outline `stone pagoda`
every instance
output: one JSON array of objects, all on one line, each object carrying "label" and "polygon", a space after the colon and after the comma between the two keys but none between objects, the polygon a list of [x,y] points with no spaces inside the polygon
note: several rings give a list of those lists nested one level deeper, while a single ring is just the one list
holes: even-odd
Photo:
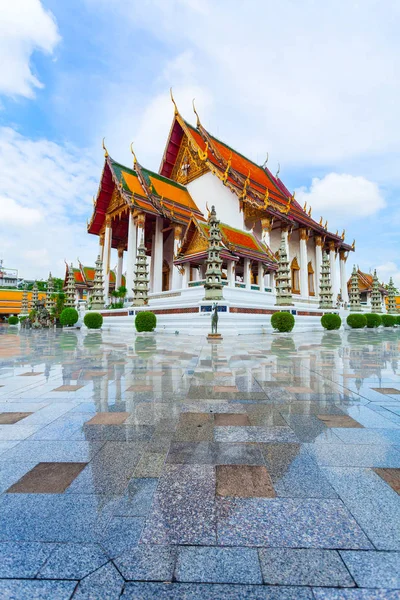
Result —
[{"label": "stone pagoda", "polygon": [[98,255],[95,265],[95,275],[93,284],[93,288],[90,300],[91,306],[91,310],[100,310],[104,309],[104,295],[103,272],[103,264],[100,255]]},{"label": "stone pagoda", "polygon": [[354,264],[351,278],[349,296],[350,312],[361,312],[360,295],[358,280],[358,273],[355,265]]},{"label": "stone pagoda", "polygon": [[330,261],[328,255],[326,251],[323,252],[322,260],[320,282],[320,290],[319,294],[320,298],[319,308],[324,309],[333,309],[333,298],[331,282],[330,275]]},{"label": "stone pagoda", "polygon": [[387,286],[388,296],[387,311],[389,314],[393,314],[397,312],[396,307],[396,292],[392,277],[390,277],[388,287]]},{"label": "stone pagoda", "polygon": [[52,314],[53,310],[54,310],[55,302],[53,298],[52,297],[54,293],[54,284],[52,276],[50,271],[49,276],[47,283],[46,303],[46,307],[50,314]]},{"label": "stone pagoda", "polygon": [[137,250],[137,255],[134,273],[134,281],[133,286],[134,298],[132,304],[134,306],[144,306],[148,304],[149,279],[148,274],[147,265],[146,248],[144,243],[143,235]]},{"label": "stone pagoda", "polygon": [[37,282],[35,281],[32,288],[31,305],[31,310],[36,308],[38,300],[38,289]]},{"label": "stone pagoda", "polygon": [[374,270],[373,279],[371,297],[371,309],[372,313],[382,313],[382,298],[381,293],[379,289],[379,283],[377,275],[376,269]]},{"label": "stone pagoda", "polygon": [[276,277],[276,306],[282,306],[293,305],[291,289],[291,281],[289,263],[287,255],[286,242],[284,235],[282,237],[278,257],[278,267]]},{"label": "stone pagoda", "polygon": [[205,295],[204,300],[218,301],[223,299],[222,270],[221,272],[222,260],[220,257],[221,247],[221,242],[222,238],[219,226],[219,221],[216,216],[215,206],[212,206],[208,221],[209,225],[209,231],[206,268],[204,288],[205,288]]},{"label": "stone pagoda", "polygon": [[67,283],[65,291],[65,301],[64,306],[67,308],[75,308],[76,296],[75,280],[74,277],[73,265],[72,262],[68,270]]},{"label": "stone pagoda", "polygon": [[27,291],[25,288],[23,291],[21,305],[21,312],[20,314],[25,316],[29,314],[28,295]]}]

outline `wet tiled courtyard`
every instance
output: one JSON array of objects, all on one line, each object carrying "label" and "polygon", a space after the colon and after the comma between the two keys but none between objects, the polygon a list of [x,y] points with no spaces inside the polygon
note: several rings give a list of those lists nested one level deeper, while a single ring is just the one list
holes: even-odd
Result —
[{"label": "wet tiled courtyard", "polygon": [[63,331],[17,331],[4,325],[0,330],[0,598],[68,600],[161,599],[352,600],[399,599],[400,591],[400,330],[315,333],[227,338],[220,344],[208,344],[205,338],[161,335],[135,337],[127,333]]}]

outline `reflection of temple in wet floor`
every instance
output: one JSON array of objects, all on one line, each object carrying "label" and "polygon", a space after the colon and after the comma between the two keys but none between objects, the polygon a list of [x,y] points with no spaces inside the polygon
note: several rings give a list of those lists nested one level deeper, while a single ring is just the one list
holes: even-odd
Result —
[{"label": "reflection of temple in wet floor", "polygon": [[381,597],[394,598],[399,586],[400,390],[398,363],[400,334],[394,331],[333,332],[227,337],[220,344],[208,344],[205,338],[148,334],[135,336],[100,332],[25,330],[11,335],[6,328],[0,329],[0,595],[7,597],[21,590],[56,598],[70,598],[75,588],[95,590],[98,597],[119,596],[125,586],[127,597],[219,597],[296,598],[338,598],[339,588],[372,588]]}]

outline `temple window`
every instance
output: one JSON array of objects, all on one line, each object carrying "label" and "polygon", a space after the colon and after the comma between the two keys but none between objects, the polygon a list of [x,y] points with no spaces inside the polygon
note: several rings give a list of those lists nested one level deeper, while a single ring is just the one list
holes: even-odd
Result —
[{"label": "temple window", "polygon": [[308,285],[309,293],[310,297],[315,295],[314,278],[314,270],[311,261],[308,264]]},{"label": "temple window", "polygon": [[291,281],[292,293],[295,294],[300,294],[300,268],[296,257],[294,257],[291,263]]}]

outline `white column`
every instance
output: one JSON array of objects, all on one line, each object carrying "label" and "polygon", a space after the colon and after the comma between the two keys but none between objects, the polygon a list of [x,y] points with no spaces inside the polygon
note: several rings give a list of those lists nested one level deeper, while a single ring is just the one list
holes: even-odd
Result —
[{"label": "white column", "polygon": [[[137,249],[137,225],[133,216],[133,212],[129,211],[128,231],[127,250],[126,272],[126,276],[127,298],[132,299],[133,295],[134,271],[136,259]],[[139,241],[140,244],[140,238]]]},{"label": "white column", "polygon": [[304,297],[309,297],[308,282],[308,267],[307,244],[308,237],[306,228],[299,229],[300,245],[300,295]]},{"label": "white column", "polygon": [[251,289],[250,270],[250,259],[246,258],[244,260],[244,274],[243,276],[246,289]]},{"label": "white column", "polygon": [[111,218],[107,215],[106,220],[104,243],[103,273],[104,293],[104,300],[106,305],[109,304],[109,287],[110,261],[111,249],[112,233]]},{"label": "white column", "polygon": [[[173,290],[182,289],[182,275],[179,270],[177,266],[173,265],[172,268],[173,269],[172,274],[172,280],[171,289]],[[174,240],[173,257],[173,261],[177,256],[182,232],[182,228],[179,226],[175,226],[174,231]]]},{"label": "white column", "polygon": [[334,242],[329,242],[329,246],[330,254],[329,256],[330,260],[330,274],[331,282],[333,297],[333,304],[336,305],[337,293],[337,286],[336,263],[336,255]]},{"label": "white column", "polygon": [[158,293],[162,291],[162,279],[163,257],[163,234],[162,230],[163,226],[163,219],[157,216],[155,224],[154,247],[154,252],[152,252],[153,278],[153,292]]},{"label": "white column", "polygon": [[264,287],[264,291],[266,287],[267,288],[271,287],[270,282],[271,276],[270,278],[270,273],[266,273],[264,276],[264,282],[263,280]]},{"label": "white column", "polygon": [[102,261],[103,261],[104,253],[104,234],[101,234],[99,237],[99,255]]},{"label": "white column", "polygon": [[319,299],[320,291],[320,280],[321,276],[322,258],[322,240],[321,236],[315,236],[315,257],[316,263],[315,261],[316,266],[315,271],[315,297]]},{"label": "white column", "polygon": [[119,246],[118,249],[118,261],[117,265],[116,282],[116,287],[117,291],[118,289],[122,284],[122,280],[123,262],[123,254],[124,250],[123,246]]},{"label": "white column", "polygon": [[346,268],[346,264],[347,256],[345,251],[341,250],[339,251],[340,265],[340,282],[342,301],[347,304],[349,301],[347,283]]},{"label": "white column", "polygon": [[185,263],[184,266],[184,270],[182,278],[182,288],[187,288],[190,280],[190,263]]},{"label": "white column", "polygon": [[260,260],[258,263],[258,268],[257,283],[259,286],[259,291],[264,291],[264,267],[262,262]]},{"label": "white column", "polygon": [[228,287],[235,287],[235,262],[232,260],[228,260],[227,263],[227,275]]},{"label": "white column", "polygon": [[289,233],[287,229],[283,229],[282,232],[283,237],[285,241],[286,247],[287,258],[290,264],[289,242]]}]

